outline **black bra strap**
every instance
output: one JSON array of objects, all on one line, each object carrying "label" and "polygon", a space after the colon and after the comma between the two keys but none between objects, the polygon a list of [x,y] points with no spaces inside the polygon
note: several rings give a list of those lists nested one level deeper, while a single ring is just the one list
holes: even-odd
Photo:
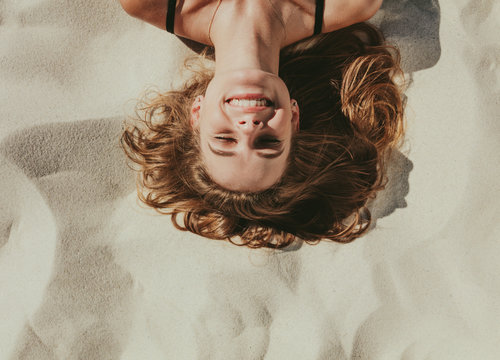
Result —
[{"label": "black bra strap", "polygon": [[321,33],[323,22],[324,2],[326,0],[316,0],[315,22],[314,29],[314,35],[319,34]]},{"label": "black bra strap", "polygon": [[175,13],[176,4],[176,0],[166,0],[167,2],[166,23],[166,30],[171,33],[174,33]]},{"label": "black bra strap", "polygon": [[[166,25],[166,30],[171,33],[174,33],[175,15],[176,0],[167,0]],[[323,23],[324,1],[326,0],[316,0],[315,20],[314,31],[314,35],[321,33]]]}]

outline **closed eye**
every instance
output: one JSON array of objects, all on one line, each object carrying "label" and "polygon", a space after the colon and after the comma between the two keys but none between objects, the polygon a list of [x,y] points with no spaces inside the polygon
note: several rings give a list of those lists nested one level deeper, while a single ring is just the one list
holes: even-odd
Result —
[{"label": "closed eye", "polygon": [[257,139],[256,144],[259,147],[268,147],[275,148],[280,146],[282,142],[282,141],[277,138],[273,137],[262,137]]},{"label": "closed eye", "polygon": [[236,142],[236,139],[231,137],[223,136],[215,136],[215,140],[216,138],[219,142],[232,143]]},{"label": "closed eye", "polygon": [[263,138],[258,140],[261,142],[268,143],[280,143],[281,141],[279,139],[275,138]]}]

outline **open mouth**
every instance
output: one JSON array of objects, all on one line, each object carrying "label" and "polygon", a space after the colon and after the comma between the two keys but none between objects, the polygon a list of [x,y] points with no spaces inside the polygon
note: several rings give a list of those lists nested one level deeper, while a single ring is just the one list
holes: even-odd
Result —
[{"label": "open mouth", "polygon": [[248,107],[252,108],[259,107],[269,107],[274,105],[272,101],[268,98],[261,96],[245,95],[243,96],[235,96],[230,98],[226,100],[226,104],[227,103],[232,106],[243,107]]}]

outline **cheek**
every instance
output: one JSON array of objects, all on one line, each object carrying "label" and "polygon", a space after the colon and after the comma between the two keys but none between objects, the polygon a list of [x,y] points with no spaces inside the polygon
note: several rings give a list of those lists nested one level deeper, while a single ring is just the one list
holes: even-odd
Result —
[{"label": "cheek", "polygon": [[274,124],[270,124],[271,127],[282,136],[287,136],[291,134],[292,124],[292,116],[291,112],[290,112],[283,110],[278,115]]},{"label": "cheek", "polygon": [[213,159],[209,158],[213,155],[210,151],[208,147],[208,143],[206,139],[200,137],[199,146],[199,153],[201,162],[206,166],[211,164],[211,160]]},{"label": "cheek", "polygon": [[207,122],[205,118],[200,118],[198,124],[198,126],[194,129],[195,133],[195,137],[196,135],[198,137],[198,141],[200,145],[207,142],[210,136],[211,132],[210,128],[211,128],[210,124]]},{"label": "cheek", "polygon": [[224,132],[230,132],[234,130],[229,120],[225,119],[221,114],[215,113],[215,110],[210,117],[200,119],[200,131],[205,138],[209,138],[217,134]]}]

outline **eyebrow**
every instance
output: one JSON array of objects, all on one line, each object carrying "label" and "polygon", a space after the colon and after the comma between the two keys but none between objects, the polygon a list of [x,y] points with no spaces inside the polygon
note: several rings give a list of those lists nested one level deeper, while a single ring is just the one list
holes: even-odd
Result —
[{"label": "eyebrow", "polygon": [[[236,155],[236,152],[232,151],[227,151],[215,149],[212,147],[210,143],[208,143],[208,148],[209,146],[210,151],[216,155],[227,157],[230,157]],[[283,153],[284,149],[283,145],[280,150],[274,153],[268,154],[260,152],[257,152],[258,156],[262,157],[263,158],[273,159],[278,157]]]}]

